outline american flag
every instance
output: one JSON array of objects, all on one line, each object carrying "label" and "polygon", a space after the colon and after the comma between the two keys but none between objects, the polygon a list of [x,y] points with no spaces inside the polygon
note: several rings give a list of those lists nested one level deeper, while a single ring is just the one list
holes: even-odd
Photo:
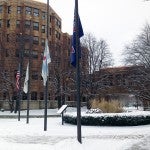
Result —
[{"label": "american flag", "polygon": [[18,91],[20,87],[19,83],[20,77],[20,70],[19,68],[16,74],[16,88]]}]

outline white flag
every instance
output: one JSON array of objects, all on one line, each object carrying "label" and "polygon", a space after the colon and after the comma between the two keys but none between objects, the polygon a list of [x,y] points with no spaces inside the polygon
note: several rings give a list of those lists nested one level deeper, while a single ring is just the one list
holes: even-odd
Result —
[{"label": "white flag", "polygon": [[42,69],[42,73],[43,83],[45,87],[46,85],[47,78],[49,74],[48,65],[51,61],[50,54],[49,53],[48,40],[46,39],[45,43],[45,47],[43,59]]},{"label": "white flag", "polygon": [[28,88],[29,74],[29,62],[27,65],[26,73],[26,77],[25,78],[23,91],[26,93],[28,92]]}]

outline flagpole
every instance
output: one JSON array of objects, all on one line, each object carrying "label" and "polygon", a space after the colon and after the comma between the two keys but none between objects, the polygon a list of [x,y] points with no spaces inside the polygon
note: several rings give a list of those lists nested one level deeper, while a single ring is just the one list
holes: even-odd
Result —
[{"label": "flagpole", "polygon": [[[30,48],[29,53],[29,61],[27,65],[28,65],[28,82],[27,80],[28,84],[27,91],[28,89],[27,93],[28,91],[27,96],[27,115],[26,122],[28,125],[29,121],[29,117],[30,103],[30,62],[31,64],[30,59],[31,55],[30,57],[31,53],[30,55],[31,51],[30,53],[31,49]],[[27,70],[26,69],[26,71],[27,71]]]},{"label": "flagpole", "polygon": [[[29,56],[28,69],[28,84],[27,91],[28,89],[27,93],[28,91],[27,98],[27,116],[26,121],[27,125],[29,122],[29,118],[30,104],[30,86],[31,80],[30,79],[31,73],[30,69],[31,71],[31,64],[32,66],[31,61],[31,51],[33,42],[32,31],[31,33],[32,29],[31,27],[30,30],[30,38],[29,36],[30,42]],[[32,19],[30,20],[31,26],[32,28]]]},{"label": "flagpole", "polygon": [[[44,90],[45,96],[44,97],[45,103],[44,116],[44,131],[47,131],[47,104],[48,100],[47,102],[48,94],[48,83],[46,80],[46,86],[44,86]],[[46,35],[48,41],[49,38],[49,29],[48,31],[49,27],[49,0],[47,0],[47,30]]]},{"label": "flagpole", "polygon": [[81,134],[81,102],[80,98],[81,100],[80,93],[80,69],[79,56],[80,58],[79,49],[79,22],[78,7],[78,0],[75,0],[75,18],[76,22],[75,20],[76,25],[75,23],[76,31],[76,80],[77,94],[76,92],[77,96],[77,138],[80,143],[82,143]]},{"label": "flagpole", "polygon": [[20,49],[21,47],[20,52],[20,57],[19,55],[20,63],[20,72],[19,87],[19,93],[18,108],[18,121],[20,121],[20,116],[21,106],[22,92],[21,85],[22,87],[22,74],[23,60],[23,52],[24,48],[23,43],[24,38],[22,33],[20,33],[20,46],[21,44]]}]

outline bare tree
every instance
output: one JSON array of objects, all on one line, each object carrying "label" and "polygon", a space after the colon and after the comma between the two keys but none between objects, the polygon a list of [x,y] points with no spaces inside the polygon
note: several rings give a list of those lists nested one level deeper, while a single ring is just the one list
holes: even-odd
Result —
[{"label": "bare tree", "polygon": [[138,70],[138,74],[133,74],[135,75],[131,77],[133,81],[137,88],[131,88],[132,91],[141,99],[145,102],[145,100],[148,101],[150,100],[150,70],[149,72],[150,66],[150,25],[148,24],[146,24],[143,29],[141,33],[139,34],[135,40],[125,47],[124,51],[125,57],[125,63],[129,65],[133,65],[142,66],[137,68]]},{"label": "bare tree", "polygon": [[92,72],[100,70],[102,68],[107,67],[113,65],[113,61],[111,53],[110,53],[108,45],[105,40],[102,39],[98,40],[96,38],[93,34],[89,33],[87,33],[82,40],[82,45],[88,49],[89,68],[89,72],[92,73]]},{"label": "bare tree", "polygon": [[127,64],[138,65],[142,65],[146,67],[150,67],[150,25],[148,24],[146,24],[143,30],[140,35],[138,35],[136,39],[130,44],[125,47],[124,53],[126,57],[125,58],[125,63]]},{"label": "bare tree", "polygon": [[[0,46],[1,57],[0,60],[1,63],[0,68],[0,79],[1,83],[0,86],[0,90],[3,92],[4,96],[3,98],[5,98],[9,101],[8,102],[10,109],[11,113],[14,109],[14,103],[15,91],[16,93],[15,88],[14,72],[13,65],[17,64],[16,63],[16,60],[14,50],[15,52],[15,50],[14,46],[16,45],[11,43],[15,43],[16,38],[14,33],[10,33],[9,36],[9,42],[8,47],[9,45],[10,49],[7,49],[5,43],[6,38],[4,33],[3,32],[1,33]],[[5,68],[6,64],[7,66],[7,71]],[[13,59],[14,61],[11,60]],[[7,65],[6,63],[7,61]]]},{"label": "bare tree", "polygon": [[111,66],[113,65],[113,61],[111,53],[110,53],[108,45],[105,40],[102,39],[98,40],[96,38],[93,34],[89,33],[87,34],[86,34],[82,40],[82,46],[87,48],[88,52],[88,59],[87,63],[89,63],[89,71],[86,75],[83,71],[82,74],[82,84],[84,93],[86,93],[86,96],[88,99],[89,100],[94,97],[95,97],[100,94],[98,93],[96,92],[100,90],[98,89],[103,87],[100,86],[101,81],[97,81],[96,77],[95,72],[100,72],[101,69],[106,67]]}]

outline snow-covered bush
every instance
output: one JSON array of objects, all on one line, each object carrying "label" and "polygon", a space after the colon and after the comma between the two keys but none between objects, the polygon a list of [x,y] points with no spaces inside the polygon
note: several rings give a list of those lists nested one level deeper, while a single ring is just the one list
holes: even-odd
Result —
[{"label": "snow-covered bush", "polygon": [[90,109],[86,111],[87,114],[98,113],[102,113],[104,112],[100,109],[99,108],[95,109]]},{"label": "snow-covered bush", "polygon": [[[143,114],[134,115],[134,113],[123,113],[117,114],[119,113],[111,114],[106,113],[98,114],[88,114],[84,113],[86,114],[82,114],[81,120],[81,124],[83,125],[100,126],[132,126],[143,125],[150,124],[150,113],[141,115]],[[76,114],[72,114],[74,113],[70,114],[65,114],[64,117],[64,121],[67,123],[73,124],[77,124]]]}]

